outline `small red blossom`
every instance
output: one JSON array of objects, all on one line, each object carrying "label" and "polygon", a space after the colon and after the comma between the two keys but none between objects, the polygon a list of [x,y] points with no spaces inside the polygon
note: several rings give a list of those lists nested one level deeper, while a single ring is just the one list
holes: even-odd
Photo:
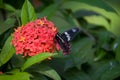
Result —
[{"label": "small red blossom", "polygon": [[57,29],[54,24],[50,21],[46,20],[45,16],[44,18],[35,20],[35,21],[27,23],[25,26],[18,27],[15,31],[13,35],[12,43],[16,50],[16,54],[21,54],[25,57],[26,56],[33,56],[37,54],[39,54],[43,52],[51,52],[51,53],[55,52],[56,49],[59,49],[59,47],[54,38],[55,38],[56,35],[58,31],[57,30]]},{"label": "small red blossom", "polygon": [[0,74],[3,74],[2,70],[1,72],[0,70]]}]

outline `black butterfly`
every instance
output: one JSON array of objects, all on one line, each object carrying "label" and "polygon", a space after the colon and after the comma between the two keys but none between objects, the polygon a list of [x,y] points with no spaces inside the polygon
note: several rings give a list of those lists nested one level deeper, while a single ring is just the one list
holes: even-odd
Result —
[{"label": "black butterfly", "polygon": [[62,33],[57,33],[55,37],[56,40],[60,46],[63,51],[64,54],[68,54],[70,51],[70,46],[69,42],[74,39],[76,35],[80,32],[80,29],[78,28],[73,28],[71,29],[66,31],[61,34]]}]

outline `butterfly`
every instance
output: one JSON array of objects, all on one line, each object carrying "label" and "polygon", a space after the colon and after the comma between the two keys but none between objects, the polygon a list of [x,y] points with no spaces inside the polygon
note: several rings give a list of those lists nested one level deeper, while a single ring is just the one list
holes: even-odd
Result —
[{"label": "butterfly", "polygon": [[58,32],[55,37],[55,38],[57,42],[60,46],[63,51],[64,54],[68,54],[70,51],[70,46],[69,42],[73,40],[75,37],[80,31],[80,29],[78,28],[74,28],[70,29],[62,33],[62,34]]}]

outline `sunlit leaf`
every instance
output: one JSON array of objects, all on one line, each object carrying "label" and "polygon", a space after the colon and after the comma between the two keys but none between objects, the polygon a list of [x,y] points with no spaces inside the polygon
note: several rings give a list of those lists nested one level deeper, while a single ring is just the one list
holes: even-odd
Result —
[{"label": "sunlit leaf", "polygon": [[3,47],[0,54],[0,66],[1,66],[6,63],[9,59],[12,59],[10,58],[14,55],[12,54],[15,54],[15,50],[11,43],[12,37],[11,35],[10,38],[9,36]]},{"label": "sunlit leaf", "polygon": [[0,80],[30,80],[30,75],[28,73],[24,72],[17,72],[19,73],[14,73],[10,75],[8,74],[4,74],[0,75]]},{"label": "sunlit leaf", "polygon": [[53,56],[57,53],[51,54],[53,53],[40,53],[42,54],[38,54],[34,56],[27,59],[27,60],[23,65],[21,69],[23,71],[29,67],[34,64],[42,61],[49,57]]},{"label": "sunlit leaf", "polygon": [[[71,1],[64,3],[62,6],[63,9],[70,9],[74,12],[81,10],[93,11],[94,12],[103,16],[104,17],[99,18],[101,17],[95,18],[95,16],[93,21],[97,20],[96,21],[98,20],[96,19],[103,20],[104,24],[100,23],[99,22],[98,24],[98,22],[93,24],[97,25],[95,24],[101,25],[99,24],[106,25],[107,25],[107,26],[103,26],[105,27],[110,31],[117,35],[118,37],[120,34],[120,30],[119,32],[120,26],[119,28],[120,22],[119,24],[120,18],[119,19],[120,15],[119,17],[115,12],[109,12],[105,10],[105,9],[90,5],[80,2],[74,1]],[[105,19],[107,19],[110,20],[110,25],[108,28],[108,25],[107,20],[105,22]],[[91,21],[92,23],[92,20]]]},{"label": "sunlit leaf", "polygon": [[76,1],[88,4],[89,5],[91,5],[95,7],[104,8],[105,10],[115,12],[115,10],[110,6],[106,4],[108,3],[103,2],[106,0],[91,0],[93,1],[89,0],[73,0]]},{"label": "sunlit leaf", "polygon": [[91,16],[86,16],[84,17],[87,21],[88,22],[95,25],[107,27],[105,28],[109,30],[110,29],[110,25],[108,21],[102,16],[98,16],[95,15]]},{"label": "sunlit leaf", "polygon": [[26,25],[25,24],[36,19],[36,14],[33,7],[29,1],[30,0],[25,0],[25,1],[22,7],[21,16],[22,25]]},{"label": "sunlit leaf", "polygon": [[[69,1],[65,3],[62,5],[63,10],[64,9],[70,9],[74,12],[81,10],[83,10],[92,11],[102,15],[106,17],[107,18],[112,17],[112,15],[115,15],[114,12],[109,12],[102,8],[96,7],[98,6],[93,6],[82,2],[74,1]],[[80,7],[80,5],[81,5],[81,6]]]}]

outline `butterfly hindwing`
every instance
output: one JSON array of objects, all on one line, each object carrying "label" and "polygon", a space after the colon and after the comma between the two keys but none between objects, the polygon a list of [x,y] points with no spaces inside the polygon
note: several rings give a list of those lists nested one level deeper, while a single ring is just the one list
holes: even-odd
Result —
[{"label": "butterfly hindwing", "polygon": [[69,42],[63,39],[60,33],[57,33],[56,37],[55,37],[58,43],[63,51],[64,54],[66,54],[70,52],[70,47]]}]

